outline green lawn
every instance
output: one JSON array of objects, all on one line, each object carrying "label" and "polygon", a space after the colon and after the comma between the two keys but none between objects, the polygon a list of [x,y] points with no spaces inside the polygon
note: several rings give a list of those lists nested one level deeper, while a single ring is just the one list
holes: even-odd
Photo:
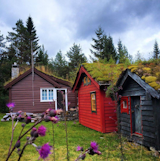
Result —
[{"label": "green lawn", "polygon": [[[70,161],[74,161],[80,153],[76,151],[76,147],[79,145],[84,147],[84,149],[89,147],[91,141],[96,141],[99,145],[99,149],[102,153],[101,157],[97,155],[91,156],[87,155],[85,161],[99,161],[112,160],[114,161],[121,160],[120,146],[118,137],[116,133],[105,134],[92,130],[79,124],[79,122],[68,121],[68,133],[69,151]],[[145,148],[137,144],[133,143],[127,142],[125,138],[123,138],[123,148],[125,156],[125,160],[133,160],[137,161],[139,160],[148,161],[159,160],[159,158],[153,156],[151,151],[149,151]],[[56,161],[66,160],[66,146],[65,129],[64,122],[59,122],[58,124],[54,124],[55,148],[55,155]],[[11,134],[11,121],[9,122],[0,122],[0,161],[5,160],[7,155],[10,142]],[[47,133],[45,137],[38,137],[34,144],[41,145],[48,142],[53,146],[52,123],[50,122],[43,122],[42,124],[47,127]],[[24,161],[37,161],[39,156],[38,153],[33,146],[29,145],[24,152],[23,156],[21,160]],[[14,137],[14,141],[16,140],[19,134],[21,127],[21,123],[19,123],[15,131]],[[18,157],[18,153],[14,152],[9,160],[12,161],[16,161]],[[28,129],[32,124],[32,122],[25,127],[24,131]],[[25,143],[26,137],[24,137],[21,142],[21,145]],[[49,161],[53,160],[53,154],[51,154],[48,160]],[[0,119],[1,119],[4,114],[0,114]],[[41,125],[37,125],[38,128]]]}]

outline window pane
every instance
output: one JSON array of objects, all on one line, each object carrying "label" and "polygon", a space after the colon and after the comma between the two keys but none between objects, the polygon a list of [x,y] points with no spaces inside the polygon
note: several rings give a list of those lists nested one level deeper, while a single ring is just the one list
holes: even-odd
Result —
[{"label": "window pane", "polygon": [[53,100],[53,90],[49,90],[49,100]]},{"label": "window pane", "polygon": [[42,100],[47,100],[47,90],[44,90],[43,88],[42,93]]},{"label": "window pane", "polygon": [[127,102],[125,101],[123,101],[123,108],[126,109],[127,109]]},{"label": "window pane", "polygon": [[95,111],[96,113],[96,94],[95,93],[91,93],[91,105],[92,111]]}]

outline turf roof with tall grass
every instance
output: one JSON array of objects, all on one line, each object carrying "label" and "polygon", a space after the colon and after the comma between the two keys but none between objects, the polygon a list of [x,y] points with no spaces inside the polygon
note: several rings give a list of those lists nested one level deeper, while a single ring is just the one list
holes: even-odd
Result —
[{"label": "turf roof with tall grass", "polygon": [[160,61],[158,58],[158,60],[140,61],[138,63],[130,65],[122,64],[105,64],[97,62],[95,63],[84,63],[83,65],[84,67],[94,79],[98,82],[108,82],[112,88],[115,85],[120,75],[124,70],[128,69],[132,72],[135,73],[143,80],[156,90],[160,89]]}]

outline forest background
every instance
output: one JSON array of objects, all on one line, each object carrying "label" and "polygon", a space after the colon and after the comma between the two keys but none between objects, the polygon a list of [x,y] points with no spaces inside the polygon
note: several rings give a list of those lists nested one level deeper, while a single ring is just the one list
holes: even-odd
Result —
[{"label": "forest background", "polygon": [[[31,16],[29,16],[25,24],[19,19],[15,24],[11,32],[10,30],[5,38],[0,30],[0,112],[7,112],[6,103],[8,99],[8,94],[6,90],[4,90],[4,83],[8,81],[11,77],[11,70],[12,64],[17,63],[20,67],[25,68],[28,66],[31,66],[31,53],[33,53],[34,66],[42,66],[40,65],[46,66],[48,70],[58,77],[69,80],[69,81],[74,82],[75,76],[76,78],[76,73],[80,65],[87,62],[89,63],[98,61],[105,64],[110,63],[108,64],[114,63],[116,64],[121,63],[128,64],[133,64],[139,61],[145,60],[138,50],[135,58],[129,54],[127,48],[119,38],[119,40],[117,45],[114,44],[111,35],[106,35],[104,30],[99,26],[95,32],[95,38],[92,38],[92,42],[90,52],[90,57],[89,61],[82,51],[80,44],[73,42],[73,46],[71,46],[69,50],[64,54],[59,50],[56,55],[54,59],[49,57],[47,51],[44,46],[39,44],[39,40],[34,23]],[[160,53],[157,41],[155,40],[152,57],[149,59],[159,59],[159,53]]]}]

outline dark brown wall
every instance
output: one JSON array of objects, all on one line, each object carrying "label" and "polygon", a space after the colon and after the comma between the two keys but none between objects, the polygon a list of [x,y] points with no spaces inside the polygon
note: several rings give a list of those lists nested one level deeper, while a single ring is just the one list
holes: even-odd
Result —
[{"label": "dark brown wall", "polygon": [[[54,108],[54,103],[44,102],[40,102],[40,88],[49,88],[54,86],[36,74],[33,76],[35,76],[34,83],[34,107],[33,104],[33,99],[32,94],[33,96],[32,89],[32,76],[31,74],[29,75],[16,84],[11,88],[12,102],[14,102],[16,105],[14,109],[14,112],[21,110],[25,112],[33,112],[38,113],[43,112],[47,109],[50,108]],[[73,94],[70,94],[68,100],[77,100],[72,98],[76,97],[75,96],[74,92]],[[71,107],[76,105],[76,103],[77,102],[73,101],[70,106]],[[66,87],[65,85],[64,87]]]}]

